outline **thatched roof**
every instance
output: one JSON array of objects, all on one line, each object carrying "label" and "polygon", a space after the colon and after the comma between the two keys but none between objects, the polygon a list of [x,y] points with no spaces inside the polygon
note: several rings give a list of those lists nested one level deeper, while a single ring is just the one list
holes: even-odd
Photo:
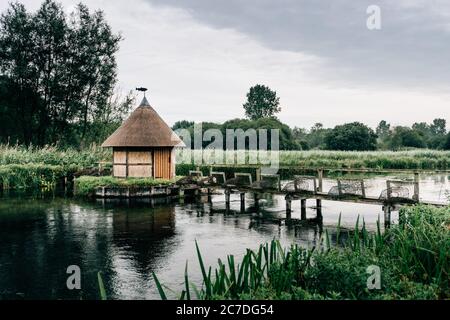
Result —
[{"label": "thatched roof", "polygon": [[183,142],[161,118],[158,114],[150,105],[145,96],[140,105],[120,127],[102,144],[102,147],[186,147]]}]

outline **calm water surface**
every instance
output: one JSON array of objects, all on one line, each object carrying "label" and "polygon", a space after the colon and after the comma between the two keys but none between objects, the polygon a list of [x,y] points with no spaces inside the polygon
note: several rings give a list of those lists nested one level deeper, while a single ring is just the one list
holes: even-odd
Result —
[{"label": "calm water surface", "polygon": [[[259,213],[251,213],[254,204],[250,196],[246,201],[247,213],[225,214],[224,195],[214,195],[209,203],[206,199],[193,203],[151,203],[147,201],[87,201],[58,197],[0,197],[0,299],[98,299],[97,272],[102,271],[109,299],[159,299],[150,272],[155,272],[163,283],[178,292],[182,286],[184,267],[188,259],[191,280],[197,284],[201,283],[194,241],[198,241],[206,264],[216,265],[218,258],[226,258],[227,253],[241,257],[246,248],[256,248],[259,244],[277,238],[286,246],[294,242],[304,246],[314,246],[326,228],[333,238],[338,218],[342,213],[342,226],[351,230],[359,216],[364,219],[368,228],[375,231],[377,218],[382,216],[382,206],[323,201],[323,225],[311,224],[297,229],[280,223],[277,219],[284,216],[285,201],[282,197],[269,197],[261,200]],[[421,178],[420,187],[421,199],[446,202],[450,188],[450,175],[434,175]],[[82,273],[82,290],[69,291],[66,286],[66,270],[69,265],[79,265]],[[385,176],[367,179],[367,195],[378,196],[384,188]],[[315,217],[315,200],[308,200],[307,218]],[[232,195],[231,209],[237,212],[240,208],[239,195]],[[294,201],[292,218],[300,218],[300,201]],[[333,184],[333,180],[324,180],[324,190],[328,190]],[[399,215],[394,211],[392,217],[394,224]]]}]

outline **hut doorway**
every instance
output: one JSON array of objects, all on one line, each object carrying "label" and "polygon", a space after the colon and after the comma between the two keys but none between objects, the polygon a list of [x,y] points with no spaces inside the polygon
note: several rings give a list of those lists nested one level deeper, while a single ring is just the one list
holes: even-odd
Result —
[{"label": "hut doorway", "polygon": [[156,148],[153,153],[155,166],[154,167],[154,177],[157,178],[165,179],[169,179],[173,176],[172,173],[172,150],[168,148]]}]

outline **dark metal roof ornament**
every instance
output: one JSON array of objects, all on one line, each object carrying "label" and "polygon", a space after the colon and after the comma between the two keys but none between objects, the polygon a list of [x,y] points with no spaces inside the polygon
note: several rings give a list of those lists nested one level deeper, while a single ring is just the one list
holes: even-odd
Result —
[{"label": "dark metal roof ornament", "polygon": [[144,93],[144,95],[143,99],[140,104],[139,106],[150,106],[150,105],[148,101],[146,98],[146,91],[148,91],[148,89],[143,87],[138,87],[140,88],[136,88],[136,90]]}]

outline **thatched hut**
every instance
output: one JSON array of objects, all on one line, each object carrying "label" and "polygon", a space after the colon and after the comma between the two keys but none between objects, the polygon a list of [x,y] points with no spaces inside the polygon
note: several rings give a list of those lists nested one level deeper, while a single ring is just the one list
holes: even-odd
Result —
[{"label": "thatched hut", "polygon": [[102,145],[102,147],[113,147],[113,177],[152,177],[157,178],[170,179],[175,176],[175,147],[185,147],[184,143],[161,118],[144,97],[141,103],[138,107],[130,116]]}]

